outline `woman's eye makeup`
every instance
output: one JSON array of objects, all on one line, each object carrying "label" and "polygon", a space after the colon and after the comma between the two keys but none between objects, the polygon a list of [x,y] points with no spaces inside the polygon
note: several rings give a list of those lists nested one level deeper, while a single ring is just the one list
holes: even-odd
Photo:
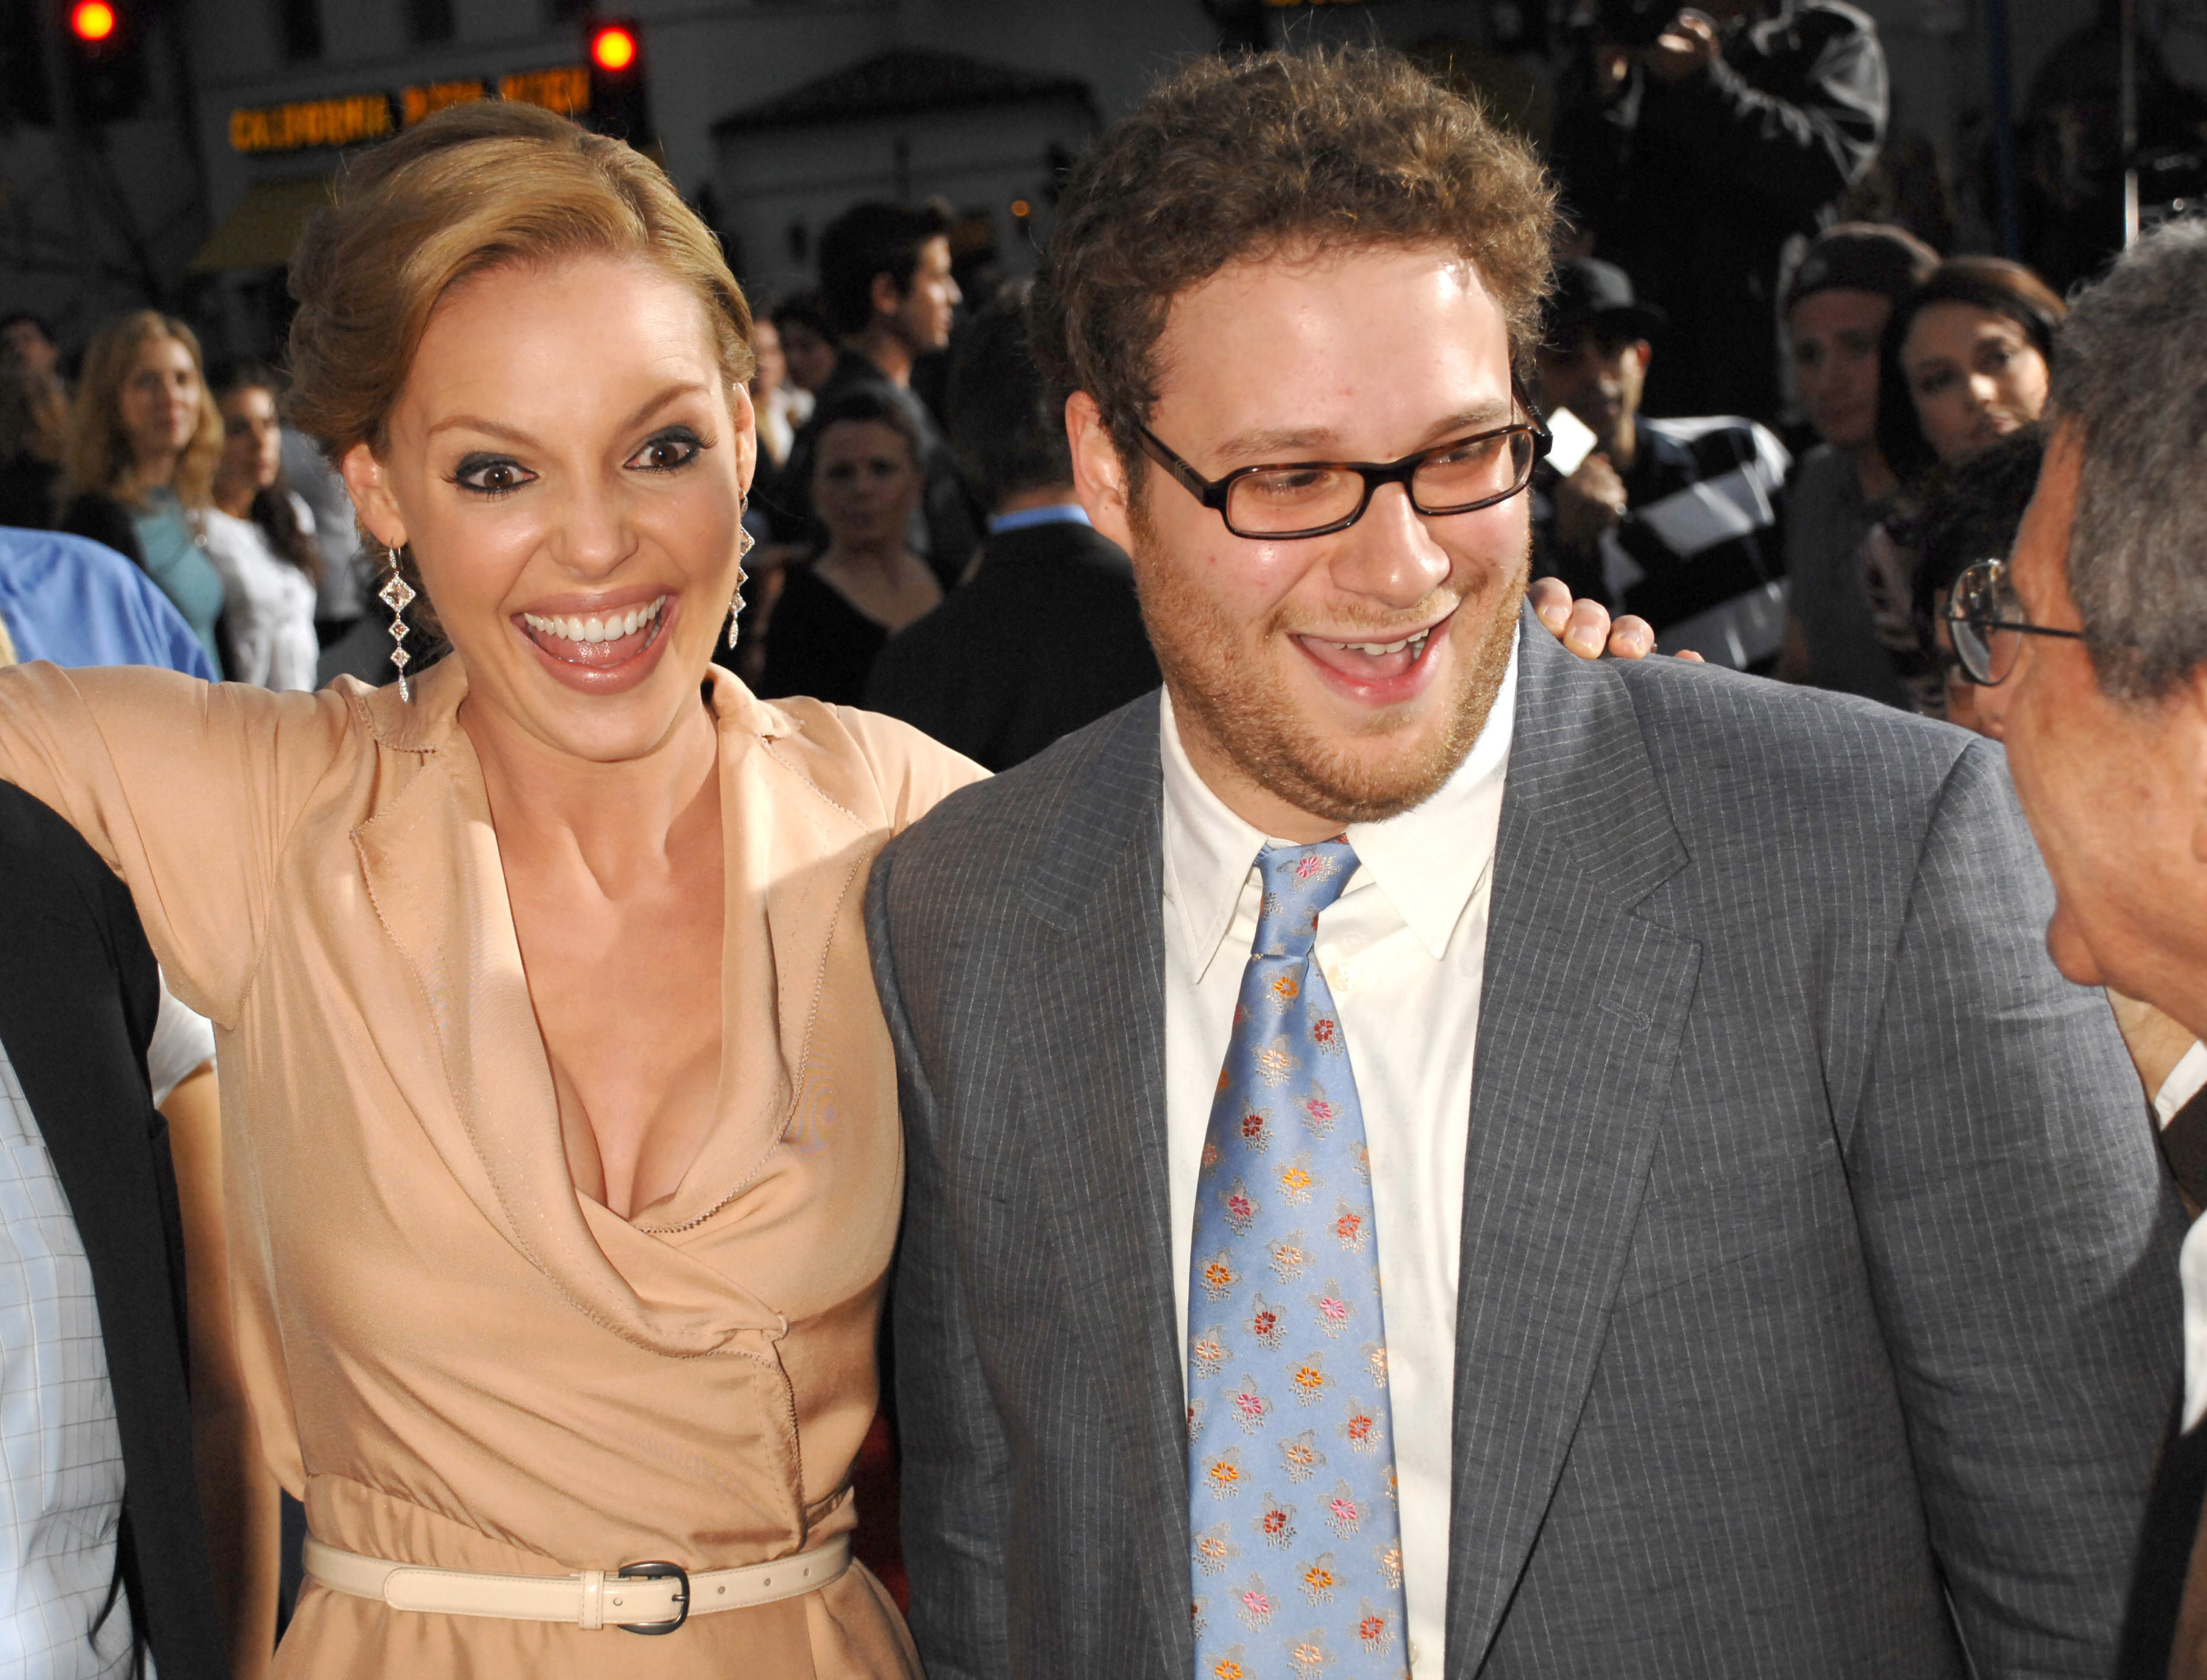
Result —
[{"label": "woman's eye makeup", "polygon": [[674,426],[665,429],[651,437],[628,462],[628,466],[643,471],[674,472],[691,464],[709,445],[687,426]]},{"label": "woman's eye makeup", "polygon": [[[473,451],[461,459],[450,475],[450,481],[465,490],[485,496],[502,496],[535,481],[539,475],[510,456]],[[676,426],[653,435],[625,464],[631,469],[668,474],[689,466],[709,444],[687,426]]]},{"label": "woman's eye makeup", "polygon": [[464,456],[452,473],[450,481],[465,490],[485,496],[504,495],[533,481],[536,475],[511,457],[477,452]]}]

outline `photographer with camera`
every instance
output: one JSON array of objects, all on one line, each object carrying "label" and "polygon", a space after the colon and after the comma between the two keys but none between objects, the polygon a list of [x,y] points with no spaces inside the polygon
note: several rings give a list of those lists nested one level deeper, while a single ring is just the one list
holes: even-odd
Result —
[{"label": "photographer with camera", "polygon": [[1548,410],[1556,442],[1533,476],[1534,574],[1561,578],[1574,594],[1647,619],[1663,653],[1690,650],[1731,667],[1765,670],[1780,650],[1785,621],[1783,512],[1789,453],[1765,427],[1736,415],[1653,419],[1640,413],[1642,390],[1654,362],[1649,338],[1663,326],[1663,314],[1637,299],[1631,278],[1612,263],[1576,258],[1558,265],[1537,363],[1541,404]]},{"label": "photographer with camera", "polygon": [[1736,414],[1769,421],[1778,409],[1775,303],[1785,247],[1833,220],[1842,194],[1867,170],[1885,132],[1888,102],[1886,63],[1872,20],[1843,0],[1705,0],[1698,9],[1677,9],[1673,0],[1593,0],[1582,69],[1559,116],[1553,151],[1570,216],[1593,240],[1593,253],[1628,270],[1672,323],[1646,394],[1651,411],[1671,414]]}]

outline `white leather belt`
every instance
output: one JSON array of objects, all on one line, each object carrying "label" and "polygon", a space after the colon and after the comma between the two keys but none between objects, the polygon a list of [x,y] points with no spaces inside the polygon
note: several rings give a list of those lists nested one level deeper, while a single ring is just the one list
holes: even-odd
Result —
[{"label": "white leather belt", "polygon": [[326,1588],[376,1600],[398,1610],[568,1623],[590,1630],[610,1626],[647,1635],[673,1633],[692,1615],[764,1605],[816,1590],[840,1577],[849,1564],[848,1535],[789,1557],[739,1568],[691,1573],[671,1563],[652,1562],[557,1576],[478,1573],[400,1563],[338,1550],[308,1536],[302,1556],[307,1575]]}]

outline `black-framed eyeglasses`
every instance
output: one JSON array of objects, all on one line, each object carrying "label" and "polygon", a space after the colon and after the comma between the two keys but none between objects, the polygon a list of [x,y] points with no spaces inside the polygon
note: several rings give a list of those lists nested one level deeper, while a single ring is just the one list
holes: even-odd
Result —
[{"label": "black-framed eyeglasses", "polygon": [[1513,389],[1513,399],[1532,419],[1445,443],[1385,463],[1308,461],[1244,466],[1213,481],[1205,477],[1145,427],[1139,429],[1145,452],[1205,506],[1218,512],[1230,532],[1246,539],[1288,540],[1323,536],[1355,524],[1365,513],[1379,487],[1401,482],[1415,511],[1430,517],[1465,513],[1495,505],[1522,492],[1551,446],[1551,435],[1531,408]]},{"label": "black-framed eyeglasses", "polygon": [[2012,673],[2025,634],[2082,641],[2082,631],[2031,625],[2009,575],[2006,560],[1989,558],[1973,564],[1957,579],[1945,615],[1962,673],[1979,686],[1995,686]]}]

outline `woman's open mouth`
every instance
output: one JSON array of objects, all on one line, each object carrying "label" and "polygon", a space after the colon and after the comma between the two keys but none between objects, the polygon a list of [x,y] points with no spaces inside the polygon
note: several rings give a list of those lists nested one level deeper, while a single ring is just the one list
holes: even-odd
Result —
[{"label": "woman's open mouth", "polygon": [[667,596],[663,594],[647,603],[601,615],[541,615],[524,613],[517,615],[529,640],[549,656],[565,663],[603,670],[621,665],[652,647],[661,631]]}]

